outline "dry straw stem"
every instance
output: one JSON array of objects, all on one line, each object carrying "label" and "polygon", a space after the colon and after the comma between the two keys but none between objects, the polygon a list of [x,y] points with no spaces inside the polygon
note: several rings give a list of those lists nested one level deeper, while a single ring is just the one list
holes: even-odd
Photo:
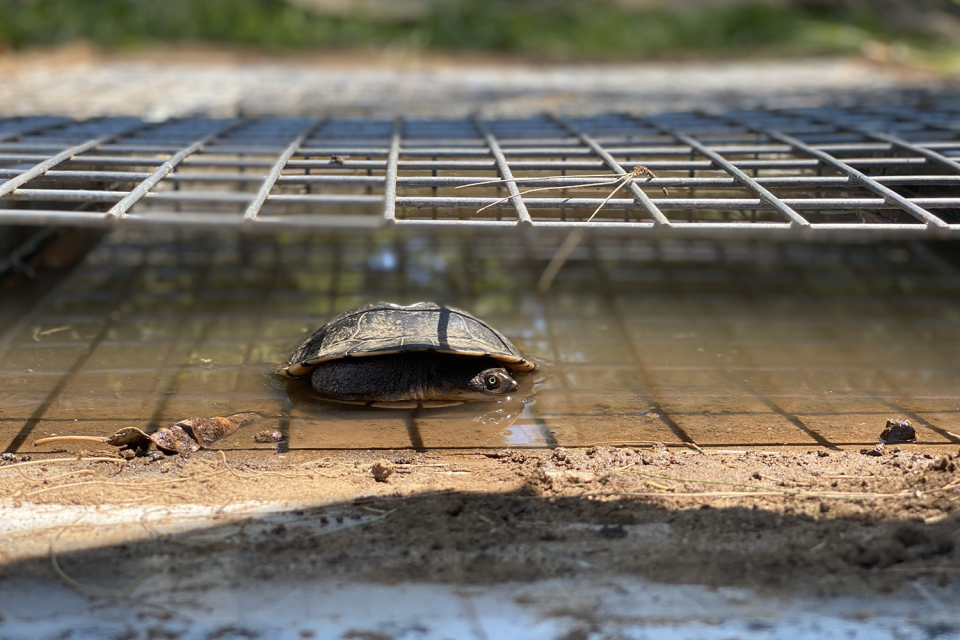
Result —
[{"label": "dry straw stem", "polygon": [[71,577],[60,567],[55,549],[55,544],[62,534],[70,527],[76,525],[83,516],[82,514],[70,525],[62,527],[52,539],[49,544],[49,557],[52,568],[59,578],[69,587],[73,589],[82,595],[89,597],[122,598],[128,594],[120,593],[115,593],[111,591],[90,585],[83,584]]},{"label": "dry straw stem", "polygon": [[40,330],[40,327],[35,327],[32,337],[33,341],[37,342],[41,342],[40,338],[46,336],[54,334],[60,332],[70,330],[73,328],[71,324],[43,331]]},{"label": "dry straw stem", "polygon": [[52,436],[38,439],[34,442],[34,446],[40,446],[46,444],[70,441],[76,441],[100,443],[106,443],[109,437],[73,435],[65,435],[63,436]]},{"label": "dry straw stem", "polygon": [[145,482],[122,482],[106,480],[93,480],[57,485],[25,493],[19,492],[12,497],[30,497],[47,492],[71,488],[99,485],[108,487],[129,488],[140,490],[152,489],[158,486],[183,483],[208,479],[226,473],[226,470],[221,469],[210,473],[186,476],[174,479]]},{"label": "dry straw stem", "polygon": [[[608,179],[603,181],[583,184],[561,185],[534,188],[519,192],[517,196],[522,196],[530,193],[543,191],[576,188],[584,188],[617,185],[589,217],[587,222],[591,221],[614,195],[621,189],[632,181],[645,175],[649,180],[658,178],[653,172],[643,165],[635,165],[631,172],[620,175],[612,174],[593,174],[573,176],[551,176],[536,178],[519,178],[499,179],[472,183],[455,187],[457,189],[495,184],[545,181],[568,177],[585,178],[603,177]],[[484,206],[477,210],[478,213],[507,201],[515,196],[509,195]],[[660,188],[668,198],[669,194],[665,187]]]},{"label": "dry straw stem", "polygon": [[[593,493],[588,495],[623,496],[645,496],[662,495],[666,497],[690,497],[711,498],[774,496],[785,496],[821,499],[853,499],[907,498],[916,496],[916,490],[906,490],[895,493],[839,492],[824,492],[799,490],[765,486],[758,488],[752,484],[737,482],[686,478],[643,472],[627,468],[614,469],[648,478],[694,484],[708,484],[748,488],[752,491],[701,492],[669,493]],[[956,479],[940,488],[922,492],[926,494],[937,493],[960,487],[960,479]],[[648,486],[658,484],[647,481]]]},{"label": "dry straw stem", "polygon": [[30,466],[68,462],[110,462],[123,465],[128,461],[118,458],[96,457],[72,457],[70,458],[52,458],[12,464],[0,466],[0,471],[11,469],[20,469],[24,467]]},{"label": "dry straw stem", "polygon": [[[565,263],[584,237],[585,231],[579,228],[571,231],[567,237],[554,254],[537,283],[536,290],[539,295],[545,295]],[[617,185],[611,192],[592,213],[586,221],[589,223],[612,198],[621,189],[632,181],[644,175],[651,179],[655,179],[656,175],[646,167],[642,165],[635,165],[631,172],[618,176],[611,180],[602,182],[568,186],[554,186],[537,188],[524,191],[517,194],[522,195],[536,191],[609,185]],[[502,179],[469,184],[456,187],[457,188],[507,182],[514,182],[518,179]],[[479,209],[478,212],[508,200],[513,196],[500,199]],[[566,176],[553,176],[539,179],[548,180]],[[664,187],[660,187],[665,195],[669,196],[668,190]],[[577,176],[580,177],[596,177],[604,174],[596,174],[591,176]],[[539,180],[535,178],[530,180]]]}]

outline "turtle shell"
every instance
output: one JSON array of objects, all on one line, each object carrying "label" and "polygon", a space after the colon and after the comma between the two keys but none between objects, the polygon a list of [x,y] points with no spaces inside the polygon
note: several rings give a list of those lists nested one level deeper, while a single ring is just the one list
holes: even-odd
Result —
[{"label": "turtle shell", "polygon": [[515,346],[505,336],[474,316],[464,311],[430,302],[423,302],[407,306],[381,302],[367,305],[342,313],[316,331],[295,352],[280,373],[285,376],[294,377],[306,375],[319,363],[344,358],[381,355],[419,351],[431,351],[469,356],[484,356],[494,358],[511,370],[524,372],[535,370],[535,364],[523,358]]}]

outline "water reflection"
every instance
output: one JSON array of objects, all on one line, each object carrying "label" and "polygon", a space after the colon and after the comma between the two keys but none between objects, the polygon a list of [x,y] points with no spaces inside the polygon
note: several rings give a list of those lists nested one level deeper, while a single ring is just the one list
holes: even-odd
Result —
[{"label": "water reflection", "polygon": [[[438,408],[388,409],[333,402],[320,396],[311,386],[308,378],[278,379],[277,383],[284,385],[289,403],[289,414],[291,421],[291,446],[297,448],[337,448],[336,444],[352,447],[379,448],[411,447],[418,448],[487,446],[493,447],[543,445],[544,439],[539,429],[515,429],[511,428],[534,401],[535,387],[549,376],[542,368],[534,374],[516,374],[519,390],[507,398],[496,400],[464,403],[459,405]],[[376,440],[368,439],[372,431],[378,434]]]}]

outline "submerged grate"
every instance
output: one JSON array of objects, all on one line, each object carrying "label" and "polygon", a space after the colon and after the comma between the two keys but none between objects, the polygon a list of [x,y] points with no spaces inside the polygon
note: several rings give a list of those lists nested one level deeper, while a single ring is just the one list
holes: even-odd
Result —
[{"label": "submerged grate", "polygon": [[[188,118],[155,123],[132,118],[99,118],[86,121],[49,117],[0,119],[0,224],[108,226],[116,223],[189,226],[243,226],[248,229],[417,227],[591,229],[652,235],[771,238],[960,237],[960,104],[944,95],[921,105],[870,105],[797,109],[597,115],[586,117],[535,116],[509,119],[442,118]],[[601,184],[631,171],[634,165],[645,165],[656,177],[640,176],[606,201],[615,184]],[[468,186],[507,177],[516,182]]]},{"label": "submerged grate", "polygon": [[[151,229],[111,233],[62,284],[25,312],[0,325],[0,452],[49,453],[62,445],[33,448],[36,439],[54,434],[105,436],[130,425],[150,430],[189,417],[256,411],[264,420],[217,445],[229,449],[273,449],[252,439],[258,429],[280,429],[289,449],[453,449],[694,443],[716,449],[738,447],[871,448],[888,418],[905,417],[918,429],[918,446],[956,451],[960,426],[960,269],[922,242],[850,245],[597,237],[579,244],[547,297],[529,293],[555,247],[526,237],[460,233],[415,234],[326,232],[245,236],[233,231],[201,233]],[[391,411],[320,402],[272,373],[311,331],[344,310],[378,299],[403,303],[436,300],[472,311],[505,333],[525,354],[543,362],[542,377],[530,396],[426,411]],[[90,449],[89,443],[68,443],[69,450]]]}]

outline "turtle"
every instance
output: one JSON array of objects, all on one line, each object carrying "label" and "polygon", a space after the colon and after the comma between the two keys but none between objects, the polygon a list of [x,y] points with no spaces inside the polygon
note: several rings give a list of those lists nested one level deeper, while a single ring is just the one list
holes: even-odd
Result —
[{"label": "turtle", "polygon": [[499,332],[468,312],[430,302],[422,302],[406,306],[378,301],[341,313],[308,337],[278,372],[285,377],[310,377],[312,386],[324,399],[387,408],[427,408],[456,405],[463,402],[504,399],[517,390],[518,385],[512,374],[536,370],[535,363],[523,357],[513,343]]}]

